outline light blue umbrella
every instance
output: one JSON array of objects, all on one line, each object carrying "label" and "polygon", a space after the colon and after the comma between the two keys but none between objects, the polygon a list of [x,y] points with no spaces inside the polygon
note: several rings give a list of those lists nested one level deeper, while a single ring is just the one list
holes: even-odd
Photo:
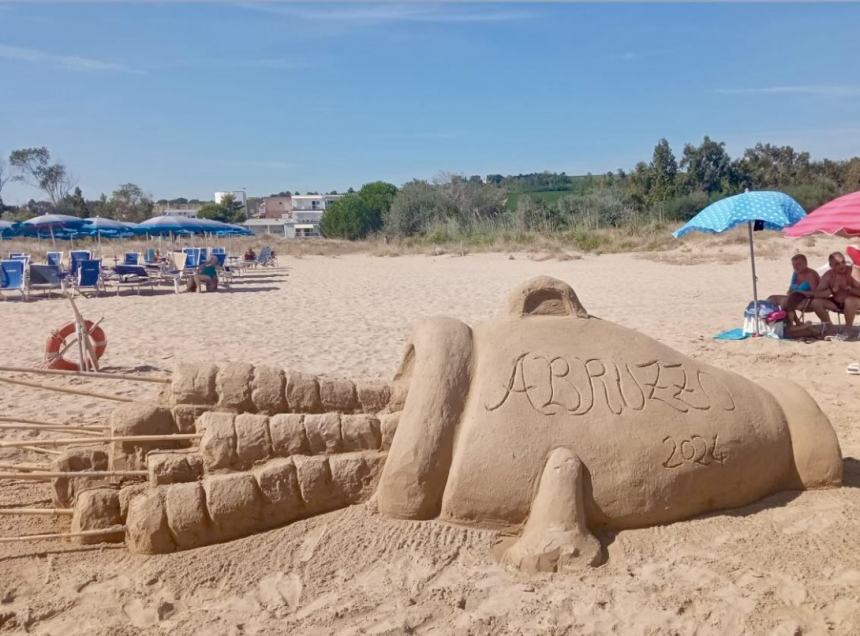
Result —
[{"label": "light blue umbrella", "polygon": [[722,199],[706,207],[672,235],[677,239],[693,231],[708,233],[720,233],[746,223],[748,228],[752,273],[755,318],[758,332],[758,308],[757,283],[753,237],[753,229],[781,230],[793,225],[805,217],[806,211],[791,197],[778,191],[745,191],[747,192]]},{"label": "light blue umbrella", "polygon": [[0,237],[9,237],[15,235],[19,233],[18,224],[13,222],[0,220]]},{"label": "light blue umbrella", "polygon": [[113,233],[130,233],[130,230],[125,223],[116,220],[103,217],[92,217],[86,220],[86,224],[77,231],[84,233],[97,234],[104,233],[108,234]]},{"label": "light blue umbrella", "polygon": [[203,231],[195,219],[192,219],[168,215],[163,215],[150,218],[138,224],[138,231],[150,234],[173,234],[185,232],[189,232],[194,233]]}]

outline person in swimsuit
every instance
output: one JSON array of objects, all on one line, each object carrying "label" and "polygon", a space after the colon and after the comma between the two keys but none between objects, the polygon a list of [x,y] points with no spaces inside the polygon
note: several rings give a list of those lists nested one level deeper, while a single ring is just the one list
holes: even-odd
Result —
[{"label": "person in swimsuit", "polygon": [[783,295],[771,295],[767,300],[785,311],[790,324],[800,325],[801,321],[796,312],[797,308],[803,312],[812,310],[813,293],[820,283],[820,278],[817,272],[809,267],[806,256],[802,254],[796,254],[791,260],[793,271],[788,292]]},{"label": "person in swimsuit", "polygon": [[197,272],[194,276],[195,287],[198,292],[210,291],[217,288],[217,274],[218,260],[213,254],[207,260],[199,266]]},{"label": "person in swimsuit", "polygon": [[812,308],[821,320],[824,325],[831,325],[828,311],[837,311],[843,313],[845,317],[845,329],[835,336],[836,340],[844,341],[849,339],[854,318],[860,307],[860,284],[852,275],[852,266],[847,263],[844,255],[840,252],[834,252],[829,257],[830,270],[821,277],[820,282],[814,293]]}]

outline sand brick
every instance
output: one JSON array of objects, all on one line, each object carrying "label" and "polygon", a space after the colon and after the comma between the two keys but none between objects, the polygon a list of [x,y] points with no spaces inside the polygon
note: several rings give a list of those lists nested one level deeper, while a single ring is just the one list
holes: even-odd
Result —
[{"label": "sand brick", "polygon": [[195,481],[202,477],[204,467],[202,458],[199,453],[183,451],[169,451],[165,452],[151,452],[147,458],[147,468],[149,472],[149,483],[156,485],[190,482]]},{"label": "sand brick", "polygon": [[216,381],[218,369],[215,365],[209,364],[186,363],[180,362],[173,372],[171,386],[172,404],[181,404],[213,405],[217,402]]},{"label": "sand brick", "polygon": [[377,413],[383,410],[387,406],[391,396],[391,388],[389,384],[379,380],[364,379],[356,382],[356,390],[358,401],[364,413]]},{"label": "sand brick", "polygon": [[169,529],[164,503],[162,498],[166,488],[149,489],[131,498],[126,519],[126,540],[130,552],[149,554],[169,553],[176,550],[176,543]]},{"label": "sand brick", "polygon": [[285,397],[286,379],[283,370],[265,366],[258,366],[254,368],[251,398],[257,412],[270,415],[287,412],[287,402]]},{"label": "sand brick", "polygon": [[304,426],[304,414],[278,414],[270,417],[268,422],[273,455],[277,456],[286,457],[296,454],[309,454],[309,446]]},{"label": "sand brick", "polygon": [[203,431],[203,436],[200,441],[200,451],[206,470],[211,470],[219,468],[227,468],[236,464],[238,460],[236,453],[236,437],[234,423],[235,415],[228,413],[220,413],[211,412],[203,414],[198,422]]},{"label": "sand brick", "polygon": [[[118,489],[109,487],[98,487],[80,491],[76,498],[71,525],[71,532],[102,529],[122,524]],[[125,533],[121,531],[113,534],[88,537],[78,537],[78,542],[85,545],[105,542],[120,543],[124,541]]]},{"label": "sand brick", "polygon": [[352,412],[358,408],[358,402],[355,385],[349,379],[319,378],[319,384],[320,398],[323,411],[336,411],[348,413]]},{"label": "sand brick", "polygon": [[316,377],[298,372],[290,372],[286,374],[285,395],[289,410],[295,413],[318,413],[322,410],[320,398],[319,386]]},{"label": "sand brick", "polygon": [[218,409],[240,412],[254,412],[255,408],[251,397],[254,368],[251,364],[234,362],[222,365],[216,377],[216,388],[218,396]]},{"label": "sand brick", "polygon": [[380,423],[377,418],[366,414],[341,415],[341,424],[342,446],[343,451],[378,450],[381,444],[380,431]]},{"label": "sand brick", "polygon": [[262,528],[260,513],[261,497],[254,477],[248,473],[233,473],[229,474],[208,476],[203,482],[208,513],[214,527],[215,540],[226,540],[247,535]]},{"label": "sand brick", "polygon": [[183,549],[197,547],[211,542],[212,534],[207,512],[203,488],[199,482],[192,483],[174,484],[166,487],[165,506],[168,526],[178,547]]},{"label": "sand brick", "polygon": [[273,453],[269,433],[268,419],[265,415],[245,414],[236,415],[235,426],[237,443],[236,452],[239,464],[243,466],[248,466],[271,457]]},{"label": "sand brick", "polygon": [[310,452],[314,454],[332,454],[340,451],[342,447],[340,424],[340,414],[336,413],[312,414],[304,416],[304,426]]}]

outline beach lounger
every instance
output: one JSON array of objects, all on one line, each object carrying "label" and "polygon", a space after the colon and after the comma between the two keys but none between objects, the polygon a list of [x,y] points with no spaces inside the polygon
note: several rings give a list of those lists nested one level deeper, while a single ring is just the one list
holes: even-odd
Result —
[{"label": "beach lounger", "polygon": [[147,264],[154,264],[158,262],[156,257],[157,251],[155,248],[146,248],[143,255],[144,263]]},{"label": "beach lounger", "polygon": [[199,261],[200,255],[199,248],[183,248],[182,253],[186,255],[185,265],[183,269],[191,269],[195,268],[199,265]]},{"label": "beach lounger", "polygon": [[5,299],[2,292],[11,291],[16,291],[20,293],[24,299],[28,298],[25,283],[24,267],[25,261],[20,259],[0,260],[0,295]]},{"label": "beach lounger", "polygon": [[46,257],[46,261],[48,265],[55,266],[62,269],[62,262],[63,252],[54,251],[52,252],[47,252]]},{"label": "beach lounger", "polygon": [[140,264],[140,254],[136,252],[125,252],[122,265],[129,265],[136,266]]},{"label": "beach lounger", "polygon": [[26,284],[28,293],[34,290],[40,290],[44,292],[52,292],[56,290],[64,291],[64,276],[60,269],[59,265],[45,264],[30,264],[29,269],[29,276]]},{"label": "beach lounger", "polygon": [[136,288],[139,295],[140,288],[144,286],[149,286],[154,292],[154,285],[156,281],[149,273],[146,268],[140,265],[125,265],[121,264],[113,268],[116,275],[114,281],[117,296],[122,288]]},{"label": "beach lounger", "polygon": [[79,263],[85,260],[90,260],[92,255],[90,250],[72,250],[69,255],[69,273],[74,276],[77,274]]},{"label": "beach lounger", "polygon": [[77,276],[75,280],[75,289],[80,293],[87,291],[95,291],[96,295],[99,295],[103,288],[101,272],[101,261],[96,259],[78,260],[77,272]]}]

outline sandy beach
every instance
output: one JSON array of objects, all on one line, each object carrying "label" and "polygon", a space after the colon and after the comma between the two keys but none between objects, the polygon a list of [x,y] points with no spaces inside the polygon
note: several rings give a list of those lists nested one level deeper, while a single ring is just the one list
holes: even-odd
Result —
[{"label": "sandy beach", "polygon": [[[391,378],[412,325],[426,316],[449,315],[472,324],[498,315],[511,288],[541,273],[570,282],[589,313],[640,331],[688,355],[752,379],[787,378],[805,386],[832,421],[844,454],[844,487],[835,490],[781,493],[747,507],[669,525],[600,535],[609,555],[606,564],[571,575],[524,576],[507,571],[491,557],[496,533],[431,522],[390,521],[359,505],[233,542],[170,555],[130,555],[122,546],[81,546],[48,542],[0,544],[0,632],[40,634],[340,634],[461,633],[785,634],[856,633],[860,627],[860,459],[858,378],[845,373],[846,364],[860,359],[858,342],[750,340],[718,343],[712,335],[740,325],[751,289],[747,245],[732,239],[687,242],[668,252],[642,254],[572,255],[561,260],[536,254],[414,255],[384,258],[365,255],[281,257],[279,269],[259,269],[237,280],[232,290],[212,294],[132,293],[79,300],[80,310],[90,319],[102,318],[109,343],[103,363],[113,372],[168,373],[178,361],[242,361],[335,376]],[[49,332],[70,320],[69,306],[60,299],[0,302],[0,360],[9,365],[37,365]],[[113,405],[106,401],[4,386],[0,390],[2,413],[69,423],[102,421]],[[790,275],[789,257],[798,249],[809,255],[811,266],[823,265],[830,250],[845,248],[844,239],[793,242],[773,236],[759,240],[759,295],[783,292]],[[0,505],[48,506],[48,487],[8,481],[0,484]],[[146,385],[63,379],[57,384],[87,387],[141,399],[155,399],[155,390]],[[47,518],[0,517],[0,536],[51,531],[64,525]],[[41,456],[2,448],[0,462],[43,461]]]}]

